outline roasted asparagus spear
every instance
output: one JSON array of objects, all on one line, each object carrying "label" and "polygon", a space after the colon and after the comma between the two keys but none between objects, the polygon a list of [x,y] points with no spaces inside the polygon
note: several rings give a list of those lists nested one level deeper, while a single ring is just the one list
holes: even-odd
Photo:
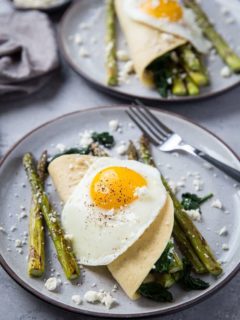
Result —
[{"label": "roasted asparagus spear", "polygon": [[77,278],[80,273],[79,268],[72,249],[70,240],[66,239],[62,228],[59,221],[58,216],[56,212],[52,207],[44,190],[42,182],[35,168],[33,159],[32,154],[28,153],[23,156],[23,165],[25,169],[29,182],[31,186],[33,198],[35,202],[39,204],[47,226],[55,246],[59,262],[60,262],[66,275],[67,279],[72,280]]},{"label": "roasted asparagus spear", "polygon": [[229,46],[222,36],[217,32],[207,16],[201,8],[196,0],[184,0],[184,4],[194,12],[196,17],[196,20],[199,26],[202,30],[205,36],[210,40],[212,44],[215,48],[220,56],[230,68],[233,72],[240,72],[240,58]]},{"label": "roasted asparagus spear", "polygon": [[[186,237],[194,250],[196,255],[198,256],[198,260],[202,260],[201,261],[207,270],[207,271],[214,275],[218,275],[222,273],[222,269],[220,265],[216,260],[209,246],[206,241],[183,209],[180,202],[176,198],[164,177],[162,175],[162,180],[165,187],[168,192],[172,198],[175,210],[175,219],[178,223],[183,232],[185,233]],[[141,149],[141,157],[144,162],[151,165],[155,165],[150,152],[149,143],[148,139],[143,135],[140,140]],[[193,265],[196,271],[198,266]],[[192,265],[195,261],[191,261]],[[177,230],[173,231],[177,233]]]},{"label": "roasted asparagus spear", "polygon": [[[179,55],[180,63],[188,75],[194,82],[196,86],[205,86],[209,84],[209,78],[206,70],[197,54],[194,52],[193,48],[189,45],[185,45],[180,48],[179,49]],[[189,87],[188,90],[189,92]]]},{"label": "roasted asparagus spear", "polygon": [[114,0],[106,0],[106,60],[107,80],[107,84],[111,86],[116,86],[118,83],[118,70],[116,54],[116,32],[115,19],[115,15]]},{"label": "roasted asparagus spear", "polygon": [[[38,202],[33,197],[30,211],[29,232],[29,244],[28,267],[28,275],[35,277],[40,277],[43,275],[44,271],[45,252],[44,247],[44,232],[43,219],[40,206]],[[47,160],[47,153],[46,151],[42,154],[38,164],[38,169],[37,167],[38,174],[42,184],[43,184],[46,176]]]}]

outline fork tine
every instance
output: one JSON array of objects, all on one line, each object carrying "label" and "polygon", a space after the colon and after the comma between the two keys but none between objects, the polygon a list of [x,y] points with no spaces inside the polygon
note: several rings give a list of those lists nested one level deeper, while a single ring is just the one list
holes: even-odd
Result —
[{"label": "fork tine", "polygon": [[138,105],[142,107],[146,113],[150,116],[153,121],[155,121],[155,123],[161,127],[166,133],[166,134],[170,135],[168,134],[173,134],[174,132],[164,124],[154,115],[149,110],[141,101],[137,99],[138,100],[135,100],[137,104]]},{"label": "fork tine", "polygon": [[148,138],[155,146],[159,146],[159,144],[153,137],[141,124],[138,119],[137,121],[134,116],[128,111],[127,110],[125,111],[127,114],[135,124]]},{"label": "fork tine", "polygon": [[134,113],[135,118],[139,118],[138,119],[142,125],[144,125],[148,130],[153,135],[155,139],[159,140],[161,143],[165,140],[165,136],[161,135],[159,131],[155,128],[148,124],[150,123],[145,119],[145,116],[141,113],[139,112],[138,108],[129,107],[133,115]]},{"label": "fork tine", "polygon": [[144,119],[148,120],[148,121],[154,129],[158,132],[159,132],[159,136],[160,134],[164,139],[168,138],[169,135],[161,129],[161,126],[159,129],[159,125],[157,125],[155,121],[153,121],[151,116],[147,115],[149,114],[145,112],[145,110],[139,107],[139,108],[135,109],[140,113],[141,113]]}]

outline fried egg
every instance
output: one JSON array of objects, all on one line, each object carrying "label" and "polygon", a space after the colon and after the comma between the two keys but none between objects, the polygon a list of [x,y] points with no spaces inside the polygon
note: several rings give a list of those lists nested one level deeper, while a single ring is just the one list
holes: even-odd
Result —
[{"label": "fried egg", "polygon": [[81,264],[95,266],[109,264],[130,247],[144,232],[151,224],[160,213],[165,204],[167,197],[167,193],[161,181],[161,178],[158,170],[150,166],[135,161],[114,159],[115,158],[99,158],[90,167],[79,184],[76,188],[64,207],[62,215],[62,223],[66,233],[72,236],[73,240],[73,248],[75,253]]},{"label": "fried egg", "polygon": [[195,15],[191,10],[186,8],[182,6],[178,0],[124,0],[124,8],[129,17],[134,20],[138,22],[143,23],[149,26],[157,29],[168,34],[178,36],[187,40],[200,52],[207,53],[210,48],[210,44],[204,37],[201,30],[197,25]]}]

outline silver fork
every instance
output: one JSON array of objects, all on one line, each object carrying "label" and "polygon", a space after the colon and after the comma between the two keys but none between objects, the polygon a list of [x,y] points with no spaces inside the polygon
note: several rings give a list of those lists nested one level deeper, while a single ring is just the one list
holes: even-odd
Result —
[{"label": "silver fork", "polygon": [[234,168],[196,148],[184,142],[180,135],[176,133],[159,120],[156,116],[151,113],[147,107],[142,104],[143,103],[138,102],[139,106],[134,106],[130,107],[128,111],[125,111],[128,115],[137,126],[149,139],[154,145],[158,147],[161,151],[166,152],[183,151],[190,154],[201,158],[213,165],[240,183],[240,171]]}]

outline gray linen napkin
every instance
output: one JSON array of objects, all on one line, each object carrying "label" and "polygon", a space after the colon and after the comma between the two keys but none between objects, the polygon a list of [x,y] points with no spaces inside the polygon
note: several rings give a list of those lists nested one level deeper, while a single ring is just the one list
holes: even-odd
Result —
[{"label": "gray linen napkin", "polygon": [[0,16],[0,97],[7,94],[13,95],[14,93],[29,94],[37,90],[44,85],[52,72],[58,65],[58,55],[56,42],[51,24],[46,14],[34,10],[29,12],[16,12]]}]

